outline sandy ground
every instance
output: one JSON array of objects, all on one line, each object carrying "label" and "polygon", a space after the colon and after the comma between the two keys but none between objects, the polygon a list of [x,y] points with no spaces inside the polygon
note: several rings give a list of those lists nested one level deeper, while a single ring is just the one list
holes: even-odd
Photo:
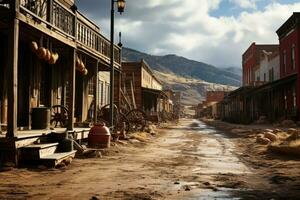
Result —
[{"label": "sandy ground", "polygon": [[[269,154],[264,147],[257,145],[248,134],[233,134],[218,130],[197,120],[182,119],[178,125],[158,130],[158,134],[147,139],[142,142],[135,139],[118,143],[113,147],[101,158],[76,159],[67,167],[59,169],[15,169],[11,171],[0,173],[0,199],[102,199],[146,200],[159,199],[177,199],[181,200],[204,199],[293,199],[300,198],[300,162],[295,158],[284,158]],[[216,126],[220,129],[225,129],[229,125],[210,122],[210,124]]]}]

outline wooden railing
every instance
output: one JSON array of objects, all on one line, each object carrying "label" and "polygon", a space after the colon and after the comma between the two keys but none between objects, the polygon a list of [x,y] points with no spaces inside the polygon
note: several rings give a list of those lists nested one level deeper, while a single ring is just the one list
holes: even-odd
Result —
[{"label": "wooden railing", "polygon": [[74,13],[70,10],[63,6],[62,4],[55,0],[21,0],[20,3],[20,8],[21,12],[28,16],[28,15],[35,19],[35,20],[40,22],[41,24],[45,24],[53,30],[58,32],[62,34],[67,37],[70,37],[71,39],[75,39],[75,20],[76,18]]},{"label": "wooden railing", "polygon": [[[110,59],[110,41],[107,39],[97,31],[91,28],[80,20],[77,20],[77,41],[82,44],[96,51],[101,54],[108,60]],[[116,46],[114,46],[114,61],[119,64],[120,64],[121,60],[120,59],[120,50],[121,49]]]},{"label": "wooden railing", "polygon": [[[99,31],[92,28],[88,25],[82,21],[76,18],[76,13],[62,5],[59,1],[55,0],[20,0],[20,9],[22,13],[33,18],[35,20],[45,25],[52,30],[58,32],[67,38],[69,38],[99,53],[108,61],[110,60],[110,41],[102,35],[101,35]],[[117,64],[121,64],[120,48],[114,45],[114,60]]]}]

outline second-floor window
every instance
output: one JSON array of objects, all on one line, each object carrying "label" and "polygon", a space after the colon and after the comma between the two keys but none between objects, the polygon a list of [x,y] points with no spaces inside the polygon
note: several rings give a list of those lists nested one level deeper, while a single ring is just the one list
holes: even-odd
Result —
[{"label": "second-floor window", "polygon": [[291,60],[292,70],[294,70],[296,66],[295,65],[295,45],[293,45],[291,49]]},{"label": "second-floor window", "polygon": [[284,51],[283,54],[283,72],[286,73],[286,51]]}]

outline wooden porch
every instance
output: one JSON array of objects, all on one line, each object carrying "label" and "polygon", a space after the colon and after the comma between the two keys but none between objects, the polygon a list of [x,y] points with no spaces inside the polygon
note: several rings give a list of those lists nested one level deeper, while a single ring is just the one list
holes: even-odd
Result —
[{"label": "wooden porch", "polygon": [[[67,133],[76,140],[86,139],[90,128],[76,128],[76,122],[84,122],[89,119],[97,121],[97,109],[90,111],[92,101],[96,101],[97,108],[99,93],[98,77],[100,69],[109,70],[109,56],[110,42],[100,34],[100,29],[92,22],[79,13],[75,7],[58,0],[40,0],[34,1],[22,0],[0,2],[0,79],[0,139],[1,149],[0,156],[2,161],[7,159],[17,164],[19,159],[18,149],[37,142],[42,138],[53,133],[63,134]],[[31,114],[33,109],[42,107],[51,109],[55,104],[68,111],[64,116],[64,122],[43,130],[32,130],[33,119]],[[58,55],[55,62],[51,63],[43,56],[38,54],[41,48],[47,52]],[[120,70],[120,48],[114,45],[115,55],[115,64],[116,70]],[[78,69],[78,58],[86,67]],[[79,115],[75,116],[78,109]]]}]

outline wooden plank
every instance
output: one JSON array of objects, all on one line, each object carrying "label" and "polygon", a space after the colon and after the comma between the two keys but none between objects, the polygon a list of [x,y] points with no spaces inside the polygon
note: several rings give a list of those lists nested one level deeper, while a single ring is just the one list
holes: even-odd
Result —
[{"label": "wooden plank", "polygon": [[70,151],[72,152],[57,153],[51,154],[53,155],[48,155],[42,158],[41,159],[41,160],[45,165],[55,167],[55,166],[63,161],[68,158],[74,158],[76,153],[76,151]]},{"label": "wooden plank", "polygon": [[131,85],[131,92],[133,105],[134,109],[138,108],[136,106],[135,96],[133,86],[132,80],[130,83]]},{"label": "wooden plank", "polygon": [[[101,59],[102,62],[106,62],[104,63],[102,63],[108,65],[109,67],[110,58],[91,48],[86,46],[78,41],[77,42],[77,48],[81,48],[84,53],[88,54],[88,55],[96,58],[97,59]],[[116,62],[114,62],[114,66],[116,70],[120,70],[120,64],[119,64]]]},{"label": "wooden plank", "polygon": [[34,28],[51,37],[58,40],[59,41],[71,47],[75,48],[76,46],[76,45],[75,41],[71,38],[70,39],[65,37],[60,34],[45,27],[37,23],[33,20],[27,17],[20,13],[17,14],[17,19],[26,24]]},{"label": "wooden plank", "polygon": [[16,141],[15,143],[15,147],[18,148],[24,147],[28,145],[32,144],[38,140],[39,140],[39,137],[34,137],[36,138],[30,138]]},{"label": "wooden plank", "polygon": [[98,68],[99,62],[97,61],[95,68],[95,75],[94,82],[95,80],[94,87],[95,87],[94,90],[94,103],[95,101],[94,106],[94,122],[96,125],[97,121],[97,117],[99,102],[99,87],[98,80],[99,82],[98,72]]},{"label": "wooden plank", "polygon": [[69,108],[70,114],[68,124],[68,130],[72,130],[74,129],[74,125],[75,107],[75,90],[76,72],[76,51],[75,49],[71,49],[70,54],[71,60],[69,68],[70,74],[70,103]]},{"label": "wooden plank", "polygon": [[56,146],[60,143],[45,143],[43,144],[34,144],[26,146],[26,148],[32,148],[43,149],[55,146]]},{"label": "wooden plank", "polygon": [[52,146],[46,148],[43,148],[39,149],[39,158],[40,158],[53,154],[57,151],[58,146],[56,145]]},{"label": "wooden plank", "polygon": [[131,111],[131,105],[129,101],[125,95],[122,89],[120,89],[120,92],[123,97],[123,98],[125,101],[125,102],[130,109]]},{"label": "wooden plank", "polygon": [[11,6],[10,23],[8,42],[8,81],[8,95],[8,128],[7,135],[5,135],[9,138],[15,138],[17,130],[17,109],[18,101],[17,97],[18,93],[18,88],[17,84],[18,80],[18,60],[19,38],[19,20],[15,18],[16,14],[19,10],[19,1],[17,0],[16,1],[12,1],[10,5]]}]

